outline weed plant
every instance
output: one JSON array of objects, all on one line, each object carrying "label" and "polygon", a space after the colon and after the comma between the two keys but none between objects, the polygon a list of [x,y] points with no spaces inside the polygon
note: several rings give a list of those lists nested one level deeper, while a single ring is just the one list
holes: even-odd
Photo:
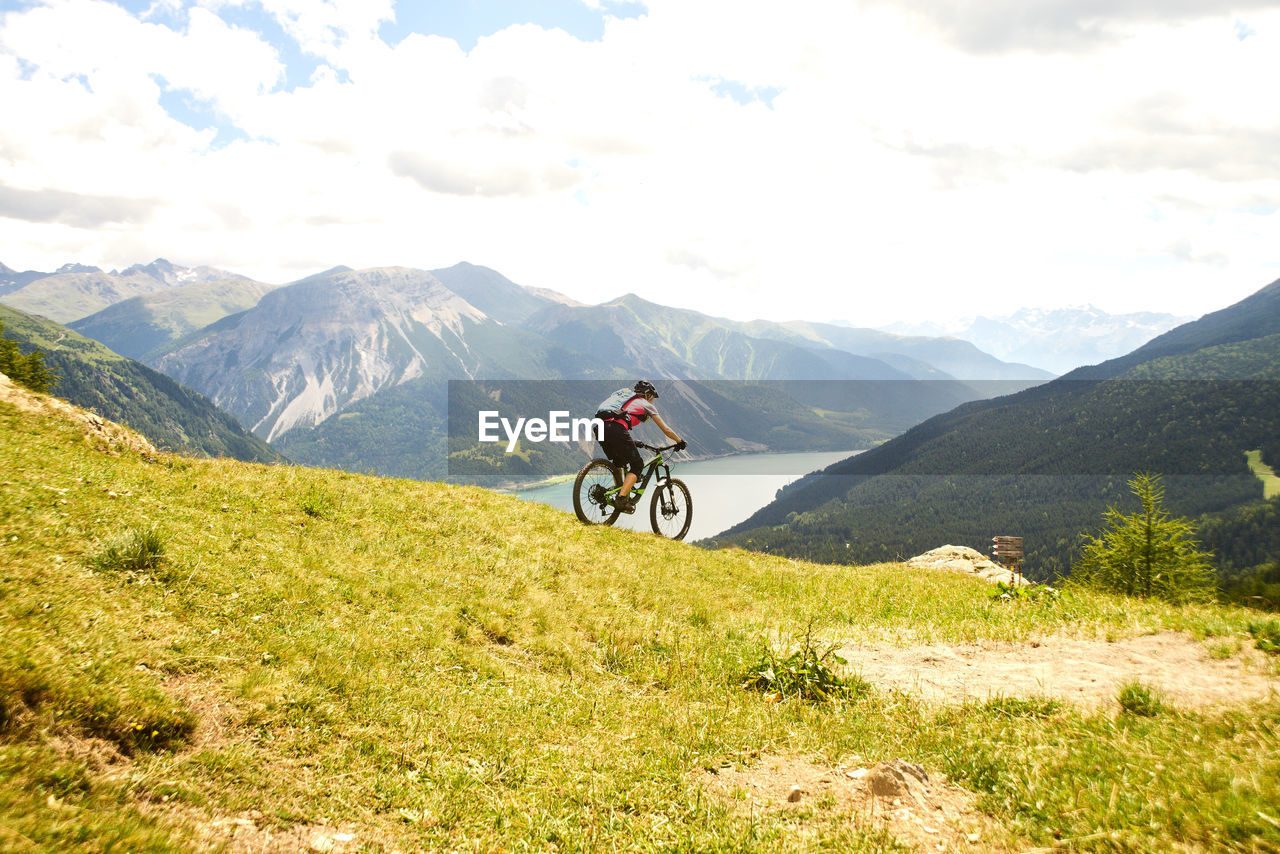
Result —
[{"label": "weed plant", "polygon": [[812,620],[798,646],[788,655],[780,656],[769,643],[763,642],[759,658],[747,668],[741,681],[742,687],[763,693],[773,701],[791,698],[813,703],[858,696],[869,690],[870,686],[858,676],[842,676],[836,668],[847,665],[847,661],[835,653],[840,644],[834,644],[820,650],[812,637]]}]

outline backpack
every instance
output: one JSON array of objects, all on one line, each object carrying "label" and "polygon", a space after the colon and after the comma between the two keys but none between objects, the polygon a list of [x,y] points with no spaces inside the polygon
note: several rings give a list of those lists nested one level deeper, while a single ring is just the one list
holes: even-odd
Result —
[{"label": "backpack", "polygon": [[628,388],[622,388],[615,391],[598,406],[595,417],[604,420],[624,420],[624,417],[637,418],[637,423],[647,420],[648,415],[644,414],[624,413],[624,408],[634,400],[643,396]]}]

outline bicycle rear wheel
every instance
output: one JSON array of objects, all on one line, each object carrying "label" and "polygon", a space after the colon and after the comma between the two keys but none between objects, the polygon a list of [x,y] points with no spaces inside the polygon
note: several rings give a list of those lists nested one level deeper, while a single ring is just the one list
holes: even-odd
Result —
[{"label": "bicycle rear wheel", "polygon": [[621,512],[608,494],[611,490],[616,491],[622,484],[621,472],[611,463],[603,459],[593,459],[578,472],[573,486],[573,506],[578,519],[585,524],[597,524],[612,525]]},{"label": "bicycle rear wheel", "polygon": [[688,532],[692,518],[692,497],[687,487],[680,479],[670,478],[660,485],[650,504],[650,513],[652,529],[655,533],[676,540],[682,540]]}]

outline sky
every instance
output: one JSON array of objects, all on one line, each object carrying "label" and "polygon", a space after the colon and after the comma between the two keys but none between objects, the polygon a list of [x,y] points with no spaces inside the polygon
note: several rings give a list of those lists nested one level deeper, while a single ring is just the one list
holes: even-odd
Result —
[{"label": "sky", "polygon": [[517,281],[595,304],[625,294],[732,318],[843,320],[865,327],[1090,303],[1112,313],[1154,310],[1192,317],[1226,306],[1280,277],[1280,0],[383,0],[0,0],[0,261],[15,269],[51,270],[71,261],[113,269],[162,257],[186,266],[210,265],[278,284],[333,267],[486,265]]}]

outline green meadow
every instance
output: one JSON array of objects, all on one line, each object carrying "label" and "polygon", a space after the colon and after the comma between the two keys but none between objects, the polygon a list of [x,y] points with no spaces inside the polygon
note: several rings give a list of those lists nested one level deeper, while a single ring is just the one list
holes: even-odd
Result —
[{"label": "green meadow", "polygon": [[1140,684],[1126,686],[1111,705],[1090,711],[1049,700],[935,703],[872,683],[822,699],[782,697],[743,686],[762,659],[778,661],[809,632],[824,643],[951,643],[1052,637],[1116,639],[1169,630],[1184,632],[1225,656],[1254,647],[1272,627],[1247,610],[1123,599],[1079,590],[1001,601],[977,579],[889,564],[855,567],[812,564],[737,550],[708,551],[645,534],[581,526],[570,514],[484,490],[289,466],[142,454],[104,440],[78,422],[0,404],[0,851],[159,851],[276,849],[374,851],[907,851],[912,844],[865,816],[820,798],[791,809],[748,809],[708,791],[707,768],[750,768],[767,755],[831,764],[906,759],[970,792],[980,828],[961,850],[1280,851],[1280,698],[1200,711],[1161,701]]},{"label": "green meadow", "polygon": [[1255,450],[1246,453],[1251,471],[1262,481],[1264,489],[1264,499],[1270,499],[1280,495],[1280,478],[1271,467],[1262,462],[1261,451]]}]

